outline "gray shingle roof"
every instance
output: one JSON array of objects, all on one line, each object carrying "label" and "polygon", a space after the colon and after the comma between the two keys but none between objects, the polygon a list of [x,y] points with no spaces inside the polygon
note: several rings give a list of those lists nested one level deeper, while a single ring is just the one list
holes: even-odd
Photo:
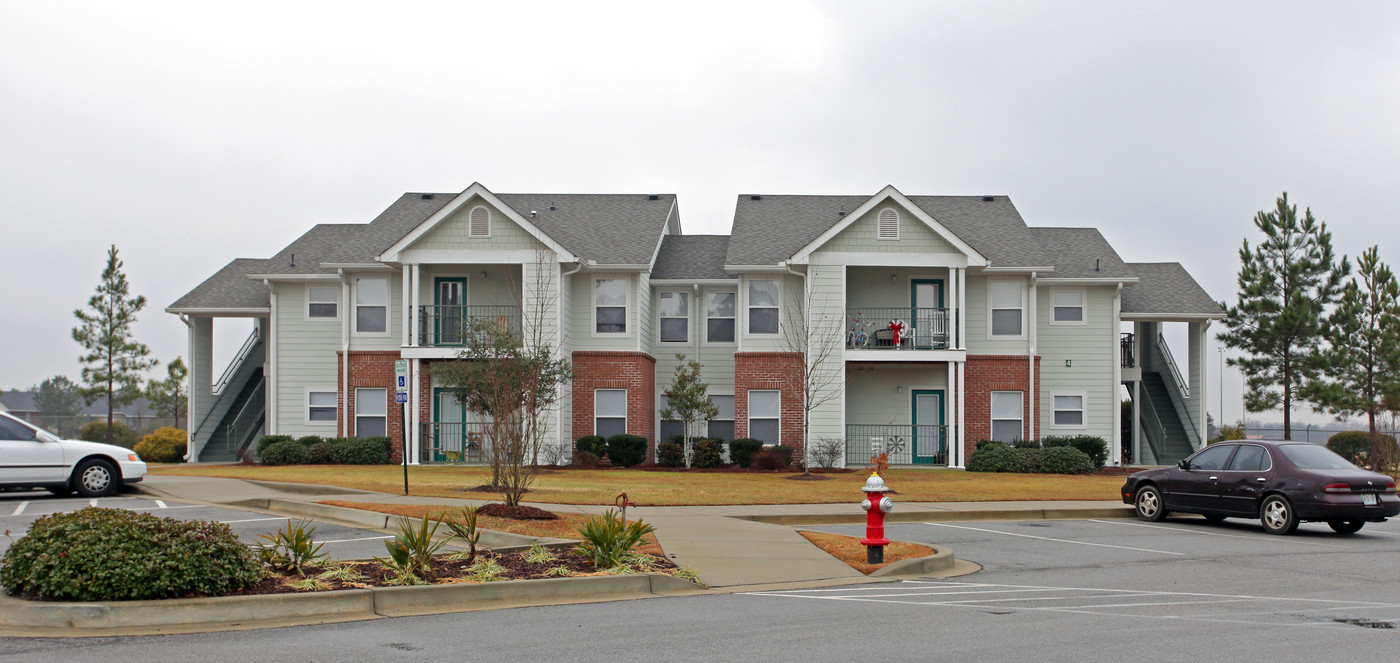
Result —
[{"label": "gray shingle roof", "polygon": [[666,235],[651,274],[651,279],[724,279],[734,277],[725,273],[723,268],[730,238],[725,235]]},{"label": "gray shingle roof", "polygon": [[1098,230],[1093,228],[1030,228],[1031,237],[1040,245],[1045,265],[1054,265],[1055,271],[1038,276],[1046,277],[1077,278],[1119,278],[1136,276],[1135,272],[1124,263],[1116,252]]},{"label": "gray shingle roof", "polygon": [[240,258],[233,261],[168,307],[167,311],[178,313],[198,309],[221,308],[268,308],[270,304],[269,293],[262,283],[246,278],[249,274],[266,273],[268,260]]},{"label": "gray shingle roof", "polygon": [[[665,230],[667,218],[676,200],[675,194],[659,194],[656,200],[650,200],[647,194],[496,194],[500,199],[574,254],[603,264],[626,265],[649,265]],[[539,215],[532,219],[528,215],[533,210]],[[549,211],[551,203],[557,208]]]},{"label": "gray shingle roof", "polygon": [[[752,200],[750,195],[741,195],[738,199],[726,265],[773,265],[788,258],[841,220],[840,211],[851,212],[868,200],[870,196],[762,195],[759,200]],[[1042,250],[1009,198],[1005,196],[992,196],[986,201],[983,196],[908,196],[911,201],[992,262],[994,266],[1045,266]]]},{"label": "gray shingle roof", "polygon": [[1121,311],[1125,314],[1176,314],[1224,316],[1224,312],[1219,305],[1190,275],[1180,263],[1130,263],[1126,266],[1139,276],[1139,283],[1124,286],[1122,294]]}]

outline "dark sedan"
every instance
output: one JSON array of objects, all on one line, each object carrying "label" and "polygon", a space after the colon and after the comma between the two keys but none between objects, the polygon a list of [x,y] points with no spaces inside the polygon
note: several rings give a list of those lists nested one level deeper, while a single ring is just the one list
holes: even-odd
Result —
[{"label": "dark sedan", "polygon": [[1121,491],[1124,503],[1134,505],[1138,518],[1150,522],[1160,521],[1169,512],[1198,513],[1213,522],[1229,517],[1259,518],[1268,533],[1289,535],[1303,521],[1326,521],[1334,531],[1348,535],[1360,530],[1366,522],[1381,522],[1400,513],[1400,503],[1394,478],[1361,469],[1324,447],[1308,443],[1281,441],[1245,440],[1212,444],[1172,467],[1140,471],[1129,476]]}]

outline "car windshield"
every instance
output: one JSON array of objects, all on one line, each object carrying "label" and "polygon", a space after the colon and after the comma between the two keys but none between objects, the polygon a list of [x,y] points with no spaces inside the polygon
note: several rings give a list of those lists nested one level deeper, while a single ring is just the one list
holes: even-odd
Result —
[{"label": "car windshield", "polygon": [[1356,466],[1335,453],[1324,447],[1311,444],[1291,444],[1278,447],[1291,463],[1301,469],[1356,469]]}]

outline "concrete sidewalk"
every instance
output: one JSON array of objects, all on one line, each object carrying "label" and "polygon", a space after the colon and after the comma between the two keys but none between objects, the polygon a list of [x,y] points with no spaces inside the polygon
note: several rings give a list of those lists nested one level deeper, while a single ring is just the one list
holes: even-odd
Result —
[{"label": "concrete sidewalk", "polygon": [[[666,554],[677,564],[696,569],[704,581],[712,587],[725,588],[797,583],[822,584],[871,580],[807,542],[792,526],[864,522],[865,515],[853,498],[850,504],[633,507],[627,511],[628,519],[642,519],[656,527],[656,536]],[[175,500],[217,504],[230,504],[262,499],[305,503],[338,500],[392,504],[485,505],[491,500],[393,495],[326,486],[201,477],[148,475],[138,487],[143,492]],[[894,522],[1069,519],[1132,516],[1132,508],[1117,502],[898,502],[889,519]],[[602,513],[612,506],[530,504],[554,512]]]}]

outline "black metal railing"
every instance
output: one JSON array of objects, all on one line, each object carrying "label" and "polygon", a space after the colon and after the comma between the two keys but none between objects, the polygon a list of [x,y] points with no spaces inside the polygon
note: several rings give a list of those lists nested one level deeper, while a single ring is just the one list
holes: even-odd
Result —
[{"label": "black metal railing", "polygon": [[481,331],[483,325],[493,326],[500,331],[505,331],[518,338],[521,336],[521,309],[517,306],[477,305],[425,305],[419,307],[419,344],[423,346],[442,346],[451,347],[464,345],[472,333]]},{"label": "black metal railing", "polygon": [[1133,333],[1127,332],[1120,334],[1120,355],[1122,368],[1132,368],[1136,367],[1135,354],[1135,337]]},{"label": "black metal railing", "polygon": [[489,450],[485,428],[483,423],[439,422],[420,423],[420,463],[477,463],[486,462]]},{"label": "black metal railing", "polygon": [[953,439],[954,427],[949,425],[889,425],[847,424],[846,429],[846,465],[858,467],[870,463],[873,457],[883,453],[888,454],[890,465],[947,465],[949,445]]},{"label": "black metal railing", "polygon": [[881,307],[854,307],[847,310],[845,347],[849,349],[895,350],[900,349],[947,349],[951,343],[951,330],[949,308]]}]

